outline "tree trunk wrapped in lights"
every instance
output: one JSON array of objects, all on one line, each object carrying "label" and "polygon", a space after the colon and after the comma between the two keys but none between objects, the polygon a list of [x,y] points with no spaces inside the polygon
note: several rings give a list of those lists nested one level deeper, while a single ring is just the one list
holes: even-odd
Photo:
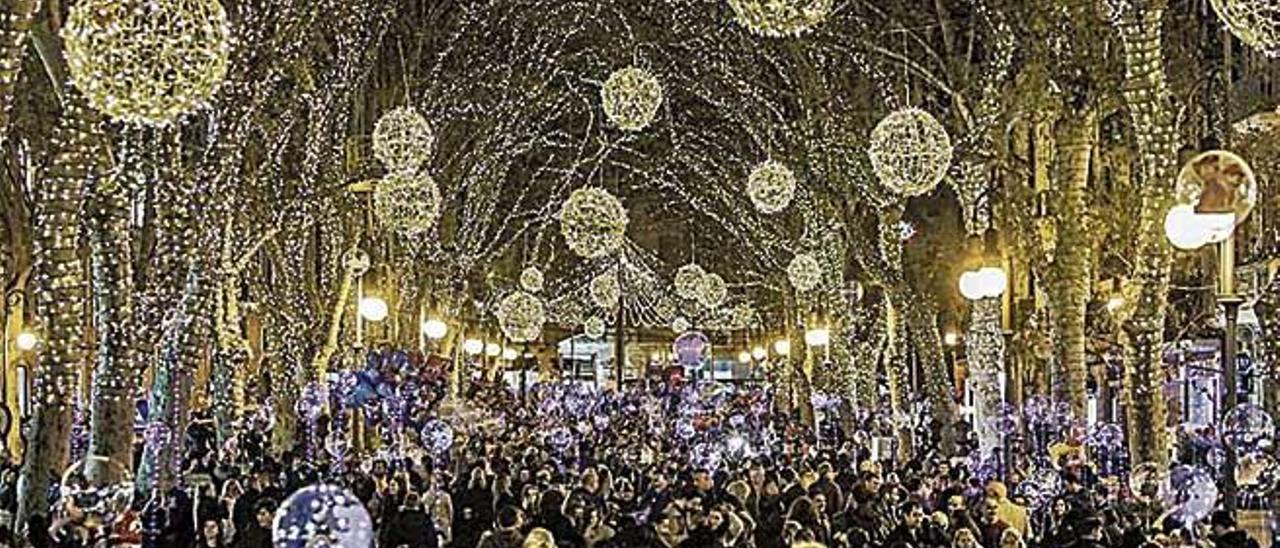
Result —
[{"label": "tree trunk wrapped in lights", "polygon": [[903,295],[912,305],[902,307],[904,318],[911,332],[911,337],[921,363],[925,396],[930,405],[930,415],[940,429],[939,451],[945,455],[951,455],[955,448],[954,426],[956,411],[947,363],[942,350],[942,340],[937,323],[937,307],[933,300],[917,291],[911,290]]},{"label": "tree trunk wrapped in lights", "polygon": [[44,336],[44,347],[40,353],[33,401],[34,405],[30,436],[20,480],[18,510],[14,523],[25,525],[26,517],[47,512],[49,487],[56,482],[66,466],[69,453],[70,431],[79,364],[83,356],[85,277],[78,252],[83,196],[87,181],[100,172],[100,163],[105,154],[97,117],[73,90],[68,89],[66,107],[55,131],[54,141],[60,144],[44,182],[40,185],[40,198],[36,208],[35,264],[38,290],[36,305]]},{"label": "tree trunk wrapped in lights", "polygon": [[966,345],[966,358],[972,381],[969,386],[974,393],[975,429],[978,433],[979,451],[984,457],[1001,446],[1001,433],[988,426],[987,419],[998,414],[1002,398],[999,374],[1004,370],[1004,339],[1001,322],[1001,298],[984,298],[971,302],[971,316]]},{"label": "tree trunk wrapped in lights", "polygon": [[1138,171],[1141,205],[1134,281],[1139,287],[1133,313],[1124,326],[1128,342],[1125,349],[1125,394],[1131,461],[1165,463],[1169,460],[1169,441],[1166,429],[1167,411],[1163,393],[1165,380],[1162,351],[1171,261],[1169,247],[1163,232],[1163,219],[1171,203],[1178,158],[1175,118],[1163,65],[1161,24],[1167,1],[1106,0],[1112,19],[1119,27],[1126,69],[1124,96],[1131,117],[1139,155]]},{"label": "tree trunk wrapped in lights", "polygon": [[1064,376],[1054,386],[1060,399],[1069,403],[1076,418],[1084,418],[1087,412],[1087,376],[1085,324],[1087,306],[1090,298],[1092,275],[1092,251],[1086,194],[1089,181],[1091,156],[1097,137],[1096,118],[1092,110],[1063,118],[1056,140],[1057,181],[1058,189],[1056,224],[1057,241],[1051,266],[1052,288],[1050,294],[1055,332],[1054,345],[1057,366]]},{"label": "tree trunk wrapped in lights", "polygon": [[8,3],[4,29],[0,29],[0,142],[7,140],[12,105],[18,79],[21,71],[23,54],[26,50],[28,33],[40,6],[39,0],[14,0]]}]

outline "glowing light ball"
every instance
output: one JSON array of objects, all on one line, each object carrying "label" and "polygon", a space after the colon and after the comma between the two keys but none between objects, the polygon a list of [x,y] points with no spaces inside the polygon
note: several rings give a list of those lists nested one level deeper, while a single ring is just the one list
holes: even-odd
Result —
[{"label": "glowing light ball", "polygon": [[807,330],[804,335],[804,339],[807,346],[816,347],[827,346],[830,342],[830,330],[823,328],[812,329]]},{"label": "glowing light ball", "polygon": [[500,345],[496,343],[490,342],[485,345],[484,351],[485,355],[491,358],[501,356],[503,349]]},{"label": "glowing light ball", "polygon": [[584,325],[584,334],[593,339],[600,339],[604,338],[606,329],[605,321],[601,318],[599,316],[588,318]]},{"label": "glowing light ball", "polygon": [[791,351],[791,344],[789,340],[785,339],[780,339],[774,343],[774,352],[780,356],[789,356]]},{"label": "glowing light ball", "polygon": [[523,291],[515,291],[506,296],[498,305],[496,312],[502,332],[511,340],[517,342],[528,342],[536,340],[540,337],[542,328],[545,321],[545,315],[542,301],[535,296]]},{"label": "glowing light ball", "polygon": [[765,348],[761,346],[757,346],[752,349],[751,354],[752,358],[758,361],[762,361],[767,358],[767,352]]},{"label": "glowing light ball", "polygon": [[768,215],[780,212],[786,208],[792,201],[796,187],[796,178],[793,172],[783,164],[771,160],[763,163],[753,169],[748,178],[747,193],[757,210]]},{"label": "glowing light ball", "polygon": [[702,364],[709,358],[710,340],[705,334],[695,331],[689,331],[676,338],[673,344],[673,350],[678,364],[685,366],[696,366]]},{"label": "glowing light ball", "polygon": [[530,293],[538,293],[542,291],[544,284],[544,276],[539,268],[532,266],[528,266],[521,273],[519,280],[521,288]]},{"label": "glowing light ball", "polygon": [[918,108],[907,108],[892,113],[882,120],[872,132],[869,153],[873,169],[883,185],[891,191],[903,197],[915,196],[929,192],[942,180],[952,160],[953,148],[947,131],[932,115]]},{"label": "glowing light ball", "polygon": [[1132,494],[1136,499],[1142,502],[1150,502],[1168,491],[1169,473],[1154,462],[1145,462],[1137,465],[1131,470],[1129,478],[1129,487]]},{"label": "glowing light ball", "polygon": [[225,79],[231,47],[231,32],[225,10],[218,0],[81,0],[73,4],[61,33],[70,80],[95,110],[120,121],[153,125],[165,125],[207,104]]},{"label": "glowing light ball", "polygon": [[1174,509],[1173,517],[1188,525],[1206,518],[1215,506],[1218,495],[1218,489],[1212,477],[1204,470],[1198,467],[1189,465],[1180,465],[1173,468],[1168,475],[1168,481],[1161,484],[1165,489],[1161,493],[1161,498],[1166,507]]},{"label": "glowing light ball", "polygon": [[626,211],[619,200],[607,191],[594,187],[576,189],[563,204],[559,216],[562,234],[571,250],[582,258],[597,258],[612,254],[618,250],[622,245],[628,220]]},{"label": "glowing light ball", "polygon": [[796,290],[803,293],[808,292],[818,287],[822,280],[822,272],[819,262],[813,255],[806,253],[799,253],[791,260],[787,268],[787,273],[789,281]]},{"label": "glowing light ball", "polygon": [[37,335],[29,331],[23,331],[16,337],[16,344],[18,349],[24,352],[29,352],[35,349],[38,345],[40,341]]},{"label": "glowing light ball", "polygon": [[739,363],[744,364],[748,364],[752,361],[752,357],[750,352],[743,350],[738,353],[737,358]]},{"label": "glowing light ball", "polygon": [[432,419],[424,424],[420,431],[423,446],[428,448],[436,454],[439,455],[447,453],[453,445],[455,436],[452,428],[446,423],[437,419]]},{"label": "glowing light ball", "polygon": [[343,260],[344,267],[354,276],[359,276],[368,271],[371,266],[371,260],[368,254],[364,250],[357,248],[353,248],[344,253]]},{"label": "glowing light ball", "polygon": [[1228,411],[1222,421],[1222,441],[1240,453],[1247,453],[1261,449],[1264,444],[1270,444],[1275,436],[1275,426],[1272,417],[1260,406],[1250,403],[1243,403]]},{"label": "glowing light ball", "polygon": [[1167,214],[1164,223],[1165,234],[1171,245],[1182,250],[1195,250],[1210,242],[1211,234],[1206,225],[1198,221],[1193,206],[1183,204],[1172,207]]},{"label": "glowing light ball", "polygon": [[606,81],[601,92],[603,107],[607,118],[621,129],[627,131],[638,131],[649,125],[654,119],[663,97],[663,90],[656,76],[646,70],[635,67],[627,67],[613,72]]},{"label": "glowing light ball", "polygon": [[426,119],[412,107],[402,106],[393,109],[383,114],[376,123],[373,135],[373,151],[375,156],[389,172],[414,173],[427,163],[433,151],[435,136]]},{"label": "glowing light ball", "polygon": [[373,199],[375,209],[381,222],[389,229],[411,235],[427,232],[433,228],[440,214],[442,199],[440,191],[433,179],[424,173],[415,174],[392,172],[385,177],[375,186]]},{"label": "glowing light ball", "polygon": [[463,349],[466,354],[474,356],[483,353],[485,349],[485,344],[483,341],[476,339],[467,339],[463,344]]},{"label": "glowing light ball", "polygon": [[1043,508],[1061,492],[1061,478],[1057,471],[1051,468],[1041,468],[1032,474],[1032,476],[1018,485],[1018,492],[1028,500],[1033,508]]},{"label": "glowing light ball", "polygon": [[380,322],[386,319],[389,314],[389,307],[385,300],[378,297],[364,297],[359,301],[358,310],[361,317],[370,322]]},{"label": "glowing light ball", "polygon": [[605,272],[593,278],[589,286],[590,294],[594,303],[600,308],[606,310],[612,310],[617,308],[621,295],[621,289],[617,274],[616,272]]},{"label": "glowing light ball", "polygon": [[444,338],[448,332],[448,325],[440,319],[433,318],[423,322],[421,327],[423,334],[432,340],[439,340]]},{"label": "glowing light ball", "polygon": [[519,356],[519,352],[513,348],[508,347],[502,349],[502,358],[507,361],[512,361],[516,360]]},{"label": "glowing light ball", "polygon": [[700,281],[697,287],[696,301],[707,309],[712,309],[720,305],[727,296],[727,286],[722,277],[714,273],[707,273]]},{"label": "glowing light ball", "polygon": [[675,292],[682,298],[692,300],[696,299],[698,292],[698,285],[706,274],[705,270],[695,263],[689,263],[677,269],[674,278],[674,282]]},{"label": "glowing light ball", "polygon": [[1280,5],[1272,0],[1211,0],[1211,4],[1232,34],[1249,46],[1272,58],[1280,57]]},{"label": "glowing light ball", "polygon": [[674,333],[681,334],[689,330],[691,326],[688,320],[682,316],[678,316],[672,320],[671,328]]},{"label": "glowing light ball", "polygon": [[288,497],[276,511],[272,527],[273,545],[278,548],[304,548],[323,547],[366,548],[372,546],[374,537],[372,521],[368,512],[355,496],[344,488],[332,485],[322,484],[302,488]]},{"label": "glowing light ball", "polygon": [[996,412],[985,418],[985,425],[990,429],[1003,435],[1009,435],[1017,431],[1018,425],[1018,414],[1016,408],[1007,403],[1001,403],[996,407]]},{"label": "glowing light ball", "polygon": [[784,37],[802,35],[824,21],[832,9],[833,0],[728,0],[736,21],[753,33],[770,37]]}]

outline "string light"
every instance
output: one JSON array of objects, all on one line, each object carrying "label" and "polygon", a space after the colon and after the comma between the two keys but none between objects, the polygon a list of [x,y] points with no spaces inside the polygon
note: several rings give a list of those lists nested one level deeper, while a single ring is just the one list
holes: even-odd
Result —
[{"label": "string light", "polygon": [[501,329],[508,338],[516,342],[530,342],[540,338],[545,318],[542,300],[531,294],[523,291],[513,291],[500,302],[496,312]]},{"label": "string light", "polygon": [[431,177],[425,174],[410,174],[399,172],[393,172],[384,177],[376,186],[374,192],[374,206],[382,222],[390,229],[412,235],[430,231],[434,226],[440,214],[442,200],[439,188]]},{"label": "string light", "polygon": [[890,113],[872,131],[868,152],[873,168],[881,183],[894,193],[906,197],[919,195],[931,191],[946,174],[951,162],[953,151],[951,140],[944,127],[929,113],[917,108],[907,108]]},{"label": "string light", "polygon": [[563,204],[560,213],[561,232],[571,250],[583,258],[597,258],[612,254],[618,250],[622,244],[628,220],[626,211],[619,200],[607,191],[597,187],[588,187],[575,190]]},{"label": "string light", "polygon": [[422,166],[428,162],[433,151],[435,136],[427,120],[412,107],[404,106],[395,108],[383,114],[377,122],[373,135],[373,151],[375,156],[390,172],[408,174],[416,173]]},{"label": "string light", "polygon": [[748,178],[747,193],[757,210],[766,214],[774,214],[782,211],[791,203],[796,189],[796,178],[792,171],[784,165],[778,162],[770,160],[765,162],[753,169]]},{"label": "string light", "polygon": [[819,262],[813,255],[806,253],[800,253],[795,256],[787,267],[787,275],[792,286],[798,291],[804,293],[814,290],[819,286],[822,280],[822,271]]},{"label": "string light", "polygon": [[1231,32],[1244,43],[1270,57],[1280,57],[1280,7],[1272,0],[1211,0],[1211,4]]},{"label": "string light", "polygon": [[606,81],[601,91],[602,104],[606,115],[618,128],[627,131],[640,131],[652,122],[661,103],[663,94],[661,85],[656,77],[646,70],[635,67],[627,67],[613,72]]},{"label": "string light", "polygon": [[447,334],[449,329],[447,324],[444,321],[434,318],[424,321],[421,327],[423,334],[432,340],[442,340]]},{"label": "string light", "polygon": [[729,4],[733,11],[737,22],[754,33],[770,37],[784,37],[804,34],[825,20],[832,8],[833,0],[729,0]]},{"label": "string light", "polygon": [[485,351],[485,343],[478,339],[466,339],[463,344],[463,350],[467,355],[474,356],[479,355]]},{"label": "string light", "polygon": [[607,271],[594,277],[590,283],[590,292],[592,300],[598,308],[605,310],[613,310],[617,308],[621,293],[620,284],[616,272],[611,271]]},{"label": "string light", "polygon": [[23,331],[16,337],[16,344],[18,349],[24,352],[31,352],[37,347],[40,341],[37,335],[29,331]]},{"label": "string light", "polygon": [[503,352],[503,347],[497,343],[490,342],[485,344],[484,351],[486,356],[493,358],[494,357],[498,357]]},{"label": "string light", "polygon": [[672,320],[671,327],[672,331],[677,334],[681,334],[689,330],[691,326],[688,320],[682,316],[677,316]]}]

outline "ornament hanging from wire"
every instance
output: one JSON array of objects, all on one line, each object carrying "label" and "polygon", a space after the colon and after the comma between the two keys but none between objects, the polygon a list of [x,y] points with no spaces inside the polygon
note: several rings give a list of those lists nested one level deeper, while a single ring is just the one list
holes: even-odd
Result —
[{"label": "ornament hanging from wire", "polygon": [[373,151],[375,156],[389,172],[415,173],[427,163],[433,151],[435,136],[426,119],[412,107],[404,106],[395,108],[383,114],[376,124],[373,136]]},{"label": "ornament hanging from wire", "polygon": [[593,316],[584,323],[584,334],[588,336],[589,338],[598,340],[604,338],[606,329],[605,321],[600,316]]},{"label": "ornament hanging from wire", "polygon": [[649,125],[653,120],[662,101],[663,91],[658,79],[648,71],[637,67],[627,67],[613,72],[606,81],[601,91],[601,96],[605,115],[619,128],[626,131],[638,131]]},{"label": "ornament hanging from wire", "polygon": [[543,325],[545,321],[545,315],[542,301],[533,295],[524,291],[514,291],[505,297],[499,304],[495,312],[498,319],[500,328],[506,337],[515,342],[530,342],[540,338]]},{"label": "ornament hanging from wire", "polygon": [[729,0],[729,4],[733,11],[737,22],[756,34],[772,37],[796,36],[806,33],[826,19],[832,8],[833,0]]},{"label": "ornament hanging from wire", "polygon": [[705,270],[695,263],[689,263],[677,269],[674,278],[674,286],[676,294],[684,299],[695,300],[698,293],[698,286],[701,281],[706,275]]},{"label": "ornament hanging from wire", "polygon": [[688,320],[682,316],[676,316],[671,323],[671,328],[674,333],[681,334],[689,330],[691,326]]},{"label": "ornament hanging from wire", "polygon": [[713,273],[709,273],[702,277],[697,286],[696,298],[697,302],[707,309],[713,309],[720,305],[727,296],[727,285],[720,275]]},{"label": "ornament hanging from wire", "polygon": [[395,231],[411,235],[427,232],[433,228],[440,214],[442,200],[439,188],[430,176],[422,173],[412,174],[393,172],[385,176],[376,186],[374,192],[374,202],[375,210],[384,225]]},{"label": "ornament hanging from wire", "polygon": [[538,293],[542,291],[544,284],[544,277],[540,269],[534,266],[528,266],[521,273],[519,280],[521,288],[530,293]]},{"label": "ornament hanging from wire", "polygon": [[945,175],[951,162],[953,151],[951,140],[945,128],[929,113],[917,108],[905,108],[892,113],[883,119],[872,132],[868,153],[874,170],[883,185],[891,191],[903,197],[917,196],[931,191]]},{"label": "ornament hanging from wire", "polygon": [[822,280],[822,273],[820,263],[811,253],[800,253],[793,258],[786,269],[789,281],[796,290],[803,293],[811,291],[819,286]]},{"label": "ornament hanging from wire", "polygon": [[231,33],[226,12],[218,0],[79,0],[72,6],[61,33],[68,72],[71,81],[95,110],[120,121],[157,125],[166,125],[208,103],[226,77],[231,47]]},{"label": "ornament hanging from wire", "polygon": [[621,247],[628,221],[626,211],[619,200],[607,191],[597,187],[586,187],[574,191],[563,204],[559,216],[562,234],[571,250],[583,258],[596,258],[612,254]]},{"label": "ornament hanging from wire", "polygon": [[621,293],[620,284],[616,272],[612,271],[608,271],[593,278],[589,285],[589,289],[593,302],[600,308],[606,310],[614,310],[618,305]]},{"label": "ornament hanging from wire", "polygon": [[1211,4],[1230,32],[1247,45],[1272,58],[1280,57],[1280,5],[1274,0],[1211,0]]},{"label": "ornament hanging from wire", "polygon": [[792,201],[796,187],[796,179],[794,173],[786,166],[778,162],[770,160],[765,162],[754,168],[749,176],[747,188],[748,195],[757,209],[766,214],[772,214],[780,212],[786,208]]}]

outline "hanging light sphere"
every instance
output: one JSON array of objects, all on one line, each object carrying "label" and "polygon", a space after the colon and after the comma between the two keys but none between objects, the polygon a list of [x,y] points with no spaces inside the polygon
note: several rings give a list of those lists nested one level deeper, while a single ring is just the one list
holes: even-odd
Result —
[{"label": "hanging light sphere", "polygon": [[489,357],[497,357],[501,354],[503,350],[502,346],[497,343],[490,342],[485,344],[484,351],[485,355]]},{"label": "hanging light sphere", "polygon": [[753,169],[748,178],[747,193],[755,207],[761,212],[767,214],[781,213],[792,201],[796,187],[796,179],[794,173],[784,165],[778,162],[770,160],[763,163]]},{"label": "hanging light sphere", "polygon": [[674,278],[674,285],[676,293],[682,298],[691,300],[696,299],[698,292],[698,285],[706,274],[705,270],[695,263],[689,263],[677,269]]},{"label": "hanging light sphere", "polygon": [[537,267],[529,266],[522,271],[519,280],[522,289],[531,293],[538,293],[542,291],[544,284],[544,278],[542,272]]},{"label": "hanging light sphere", "polygon": [[444,338],[448,332],[448,325],[443,321],[435,317],[424,322],[421,327],[423,334],[432,340],[439,340]]},{"label": "hanging light sphere", "polygon": [[501,329],[508,338],[516,342],[530,342],[539,338],[545,319],[543,304],[541,300],[532,294],[522,291],[515,291],[508,295],[500,302],[496,311]]},{"label": "hanging light sphere", "polygon": [[389,308],[387,302],[381,298],[377,297],[363,297],[358,304],[358,313],[366,320],[372,322],[380,322],[386,319],[389,314]]},{"label": "hanging light sphere", "polygon": [[34,333],[30,331],[22,331],[16,338],[16,345],[19,350],[25,352],[29,352],[35,349],[39,343],[39,337]]},{"label": "hanging light sphere", "polygon": [[596,276],[590,283],[589,289],[593,302],[600,308],[606,310],[613,310],[617,308],[621,293],[619,281],[615,272],[609,271]]},{"label": "hanging light sphere", "polygon": [[61,33],[68,72],[71,80],[93,108],[116,120],[154,125],[165,125],[207,104],[225,78],[231,47],[231,33],[225,9],[217,0],[81,0],[73,4]]},{"label": "hanging light sphere", "polygon": [[612,254],[621,247],[628,221],[626,211],[619,200],[607,191],[594,187],[576,189],[564,203],[560,212],[561,231],[570,249],[583,258],[597,258]]},{"label": "hanging light sphere", "polygon": [[780,356],[790,356],[791,344],[789,339],[779,339],[774,344],[774,352]]},{"label": "hanging light sphere", "polygon": [[982,298],[982,290],[980,277],[976,271],[967,271],[961,274],[959,282],[959,290],[964,298],[970,300],[977,300]]},{"label": "hanging light sphere", "polygon": [[709,273],[702,277],[697,286],[696,299],[699,304],[708,309],[712,309],[720,305],[727,296],[727,285],[720,275],[713,273]]},{"label": "hanging light sphere", "polygon": [[952,159],[953,149],[949,135],[943,126],[929,113],[917,108],[907,108],[892,113],[882,120],[872,132],[869,153],[873,169],[883,185],[893,192],[904,197],[916,196],[931,191],[944,177]]},{"label": "hanging light sphere", "polygon": [[1007,275],[1003,269],[998,267],[984,267],[977,272],[982,281],[984,294],[986,297],[993,298],[1003,295],[1007,287],[1008,280]]},{"label": "hanging light sphere", "polygon": [[606,328],[605,321],[601,318],[597,316],[593,316],[586,321],[584,325],[584,334],[593,339],[599,340],[604,338]]},{"label": "hanging light sphere", "polygon": [[439,189],[430,175],[401,173],[396,172],[387,175],[376,185],[374,193],[374,205],[379,217],[384,225],[392,230],[409,235],[421,234],[431,230],[439,217],[442,199]]},{"label": "hanging light sphere", "polygon": [[805,33],[824,21],[832,9],[833,0],[729,0],[729,4],[733,11],[737,22],[752,32],[763,36],[774,37],[798,36]]},{"label": "hanging light sphere", "polygon": [[806,253],[800,253],[795,256],[787,267],[788,278],[793,287],[798,291],[803,293],[811,291],[819,286],[822,280],[822,272],[819,262],[813,255]]},{"label": "hanging light sphere", "polygon": [[767,358],[768,355],[766,349],[762,346],[755,346],[751,352],[751,356],[757,361],[762,361]]},{"label": "hanging light sphere", "polygon": [[1280,5],[1273,0],[1211,0],[1212,6],[1232,34],[1251,47],[1272,58],[1280,57]]},{"label": "hanging light sphere", "polygon": [[671,327],[672,331],[677,334],[681,334],[689,330],[691,326],[688,320],[682,316],[677,316],[672,320]]},{"label": "hanging light sphere", "polygon": [[463,351],[468,355],[475,356],[484,352],[485,348],[485,344],[483,341],[476,339],[467,339],[463,344]]},{"label": "hanging light sphere", "polygon": [[513,348],[507,347],[502,349],[502,358],[507,361],[513,361],[520,356],[519,352]]},{"label": "hanging light sphere", "polygon": [[412,107],[402,106],[393,109],[383,114],[376,124],[373,136],[373,153],[389,172],[410,173],[416,172],[428,162],[433,151],[435,136],[426,119]]},{"label": "hanging light sphere", "polygon": [[352,248],[345,253],[343,259],[344,267],[353,275],[358,277],[367,272],[371,265],[371,261],[369,256],[364,250],[357,248]]},{"label": "hanging light sphere", "polygon": [[600,93],[606,117],[621,129],[627,131],[638,131],[649,125],[653,120],[662,101],[663,91],[658,79],[648,71],[637,67],[627,67],[613,72],[606,81]]}]

